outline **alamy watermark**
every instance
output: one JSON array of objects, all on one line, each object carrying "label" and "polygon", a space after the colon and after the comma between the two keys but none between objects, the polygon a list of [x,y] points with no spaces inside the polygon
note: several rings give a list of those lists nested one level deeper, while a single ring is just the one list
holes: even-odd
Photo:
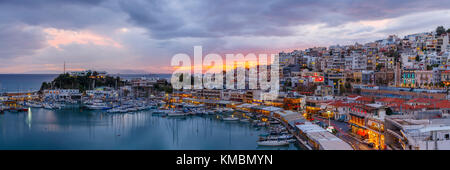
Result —
[{"label": "alamy watermark", "polygon": [[[279,88],[279,62],[278,55],[274,54],[259,54],[258,56],[253,53],[250,53],[244,56],[243,54],[225,54],[225,62],[220,54],[210,53],[203,57],[202,46],[194,46],[194,53],[193,62],[188,54],[182,53],[174,55],[171,61],[171,66],[176,68],[172,75],[171,82],[174,89],[229,89],[231,90],[242,89],[261,90],[265,100],[272,100],[278,98]],[[195,79],[192,82],[191,78]]]}]

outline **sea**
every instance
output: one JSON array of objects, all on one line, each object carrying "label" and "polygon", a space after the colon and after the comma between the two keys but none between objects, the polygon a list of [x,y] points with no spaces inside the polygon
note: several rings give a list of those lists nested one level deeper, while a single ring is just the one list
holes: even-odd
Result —
[{"label": "sea", "polygon": [[[259,147],[256,142],[261,134],[267,133],[268,129],[253,127],[250,123],[234,122],[225,122],[212,115],[208,116],[192,116],[184,118],[170,118],[152,115],[150,110],[131,113],[107,113],[103,111],[96,111],[86,110],[76,107],[70,107],[62,110],[51,110],[40,108],[30,108],[28,112],[11,113],[7,112],[0,114],[0,150],[301,150],[301,147],[293,143],[288,146],[276,147]],[[14,92],[38,90],[43,81],[50,81],[58,75],[29,75],[21,74],[7,75],[0,75],[1,88],[5,91]],[[119,75],[124,79],[131,79],[150,75]],[[163,78],[170,78],[170,75],[159,75]]]}]

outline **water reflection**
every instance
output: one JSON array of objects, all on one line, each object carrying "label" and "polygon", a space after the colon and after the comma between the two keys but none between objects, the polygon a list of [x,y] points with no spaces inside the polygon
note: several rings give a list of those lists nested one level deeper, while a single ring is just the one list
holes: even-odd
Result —
[{"label": "water reflection", "polygon": [[29,128],[30,129],[31,129],[32,121],[32,111],[30,107],[28,110],[26,121],[26,122]]}]

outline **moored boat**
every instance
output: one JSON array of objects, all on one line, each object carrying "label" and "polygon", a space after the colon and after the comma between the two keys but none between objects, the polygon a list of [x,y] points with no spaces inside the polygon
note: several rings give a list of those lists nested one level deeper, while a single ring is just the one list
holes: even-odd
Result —
[{"label": "moored boat", "polygon": [[237,117],[223,117],[222,120],[225,121],[239,121],[239,118]]},{"label": "moored boat", "polygon": [[278,136],[267,136],[266,139],[273,140],[284,140],[293,138],[293,135],[280,135]]},{"label": "moored boat", "polygon": [[242,122],[250,122],[250,119],[244,118],[243,118],[238,121]]},{"label": "moored boat", "polygon": [[87,108],[91,110],[107,110],[112,108],[108,106],[104,103],[96,102],[95,103],[88,105],[86,105]]},{"label": "moored boat", "polygon": [[175,111],[171,111],[167,113],[167,116],[170,117],[178,117],[184,116],[188,115],[182,112]]},{"label": "moored boat", "polygon": [[289,142],[284,140],[266,140],[262,141],[258,141],[257,144],[261,146],[280,146],[289,145]]}]

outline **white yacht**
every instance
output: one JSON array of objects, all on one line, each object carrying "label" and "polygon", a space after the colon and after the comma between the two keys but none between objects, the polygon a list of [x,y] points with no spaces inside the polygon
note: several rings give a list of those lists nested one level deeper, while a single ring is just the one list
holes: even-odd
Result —
[{"label": "white yacht", "polygon": [[89,105],[86,105],[87,108],[93,110],[104,110],[111,109],[111,107],[108,107],[105,103],[99,102],[95,102]]},{"label": "white yacht", "polygon": [[264,141],[260,141],[256,142],[259,144],[257,145],[264,146],[280,146],[289,145],[289,142],[288,141],[280,140],[266,140]]},{"label": "white yacht", "polygon": [[223,117],[222,120],[225,121],[239,121],[239,118],[237,117],[231,116],[233,117]]},{"label": "white yacht", "polygon": [[167,114],[167,116],[172,117],[186,116],[186,114],[182,112],[178,111],[169,111]]}]

